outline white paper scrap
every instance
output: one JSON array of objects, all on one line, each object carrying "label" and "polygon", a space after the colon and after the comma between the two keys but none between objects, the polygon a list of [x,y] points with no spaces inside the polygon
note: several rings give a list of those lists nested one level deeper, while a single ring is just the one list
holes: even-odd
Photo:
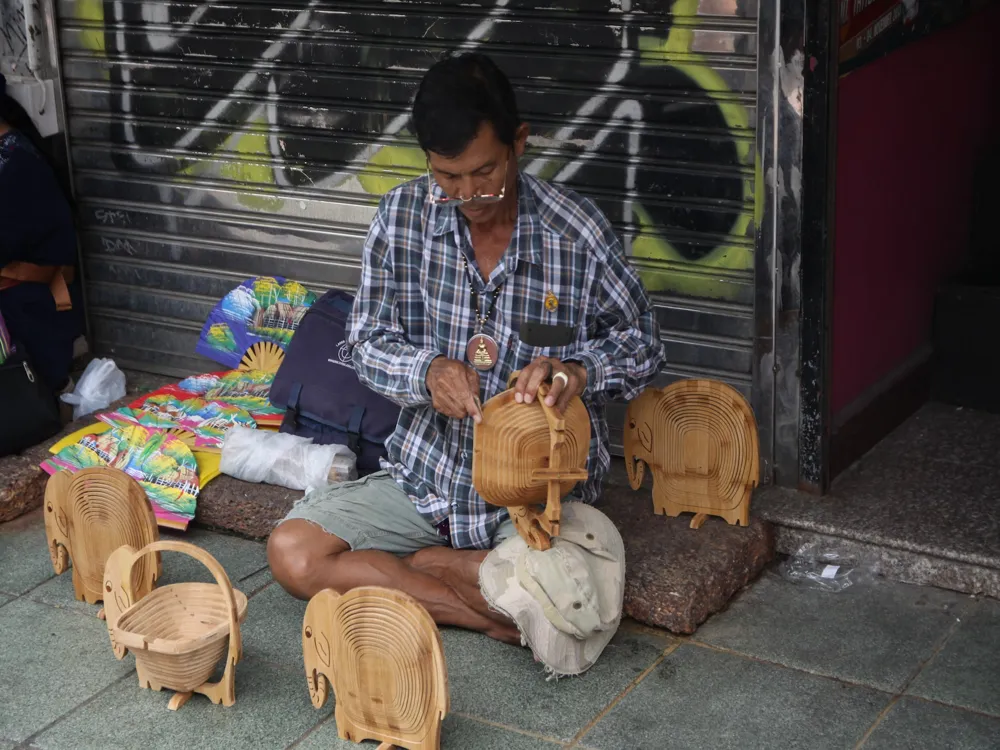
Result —
[{"label": "white paper scrap", "polygon": [[826,565],[821,573],[821,578],[830,579],[834,578],[838,571],[840,566],[836,565]]}]

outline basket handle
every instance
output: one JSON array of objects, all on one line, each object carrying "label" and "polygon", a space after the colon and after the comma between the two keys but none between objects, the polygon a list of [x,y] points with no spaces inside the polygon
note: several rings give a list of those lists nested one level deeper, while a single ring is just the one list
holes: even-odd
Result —
[{"label": "basket handle", "polygon": [[221,590],[228,606],[230,631],[229,650],[229,663],[234,664],[240,660],[242,652],[242,645],[236,603],[231,582],[224,569],[212,555],[196,545],[186,542],[171,540],[160,540],[147,545],[133,556],[128,565],[126,581],[131,579],[131,567],[145,555],[154,552],[170,551],[185,554],[201,562],[214,577]]}]

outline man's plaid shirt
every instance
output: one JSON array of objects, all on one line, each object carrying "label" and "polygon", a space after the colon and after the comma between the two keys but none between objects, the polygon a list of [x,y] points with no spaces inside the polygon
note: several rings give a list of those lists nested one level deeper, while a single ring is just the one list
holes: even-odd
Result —
[{"label": "man's plaid shirt", "polygon": [[[606,218],[591,201],[567,190],[522,174],[518,180],[518,220],[507,251],[485,284],[476,265],[467,225],[454,206],[436,206],[426,201],[428,190],[441,191],[424,177],[402,185],[383,196],[367,237],[360,282],[348,328],[354,366],[363,383],[403,407],[396,430],[386,444],[389,458],[381,464],[409,495],[420,512],[436,527],[447,520],[452,547],[488,549],[508,511],[487,504],[472,487],[473,421],[448,418],[435,412],[424,380],[432,359],[440,355],[466,362],[466,345],[475,331],[474,304],[462,258],[465,254],[484,309],[497,286],[503,285],[484,331],[499,343],[498,364],[480,377],[482,402],[505,390],[509,374],[543,355],[584,364],[589,379],[583,397],[592,419],[592,438],[588,462],[589,480],[577,488],[585,502],[595,502],[610,461],[604,405],[608,397],[634,398],[657,374],[665,357],[657,323],[644,287],[624,257],[624,250]],[[540,348],[528,345],[519,338],[520,323],[528,321],[576,327],[576,341],[568,346]],[[544,302],[550,291],[559,303],[554,311],[547,311]]]}]

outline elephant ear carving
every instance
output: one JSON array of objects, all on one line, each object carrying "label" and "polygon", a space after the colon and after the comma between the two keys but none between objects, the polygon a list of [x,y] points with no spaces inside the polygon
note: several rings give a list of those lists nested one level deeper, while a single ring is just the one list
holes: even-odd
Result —
[{"label": "elephant ear carving", "polygon": [[129,545],[122,545],[109,556],[105,568],[103,590],[104,612],[113,651],[117,659],[123,659],[128,650],[115,640],[114,630],[119,618],[135,601],[133,586],[130,574],[131,560],[137,551]]},{"label": "elephant ear carving", "polygon": [[643,422],[638,425],[637,435],[641,445],[648,452],[652,455],[653,445],[653,431],[651,425],[647,422]]},{"label": "elephant ear carving", "polygon": [[339,595],[334,589],[325,589],[316,594],[307,605],[303,623],[302,636],[303,654],[308,687],[311,701],[315,708],[320,708],[325,704],[329,693],[329,677],[332,673],[333,662],[334,614]]},{"label": "elephant ear carving", "polygon": [[51,560],[55,574],[60,575],[68,569],[70,556],[69,527],[68,518],[65,511],[65,504],[73,477],[67,472],[60,471],[50,477],[46,484],[44,503],[44,518],[47,541]]}]

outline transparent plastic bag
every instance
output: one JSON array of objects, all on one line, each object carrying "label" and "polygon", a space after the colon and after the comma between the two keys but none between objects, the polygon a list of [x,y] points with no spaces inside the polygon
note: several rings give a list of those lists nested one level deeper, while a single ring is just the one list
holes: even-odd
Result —
[{"label": "transparent plastic bag", "polygon": [[70,393],[65,393],[60,396],[62,401],[73,406],[73,416],[74,420],[106,408],[112,403],[126,397],[126,377],[111,358],[93,360],[88,364],[74,390]]},{"label": "transparent plastic bag", "polygon": [[811,542],[803,545],[779,565],[779,572],[785,580],[811,588],[836,593],[855,585],[871,583],[877,573],[877,567],[862,555],[845,547],[839,548],[833,542]]},{"label": "transparent plastic bag", "polygon": [[235,427],[228,431],[223,443],[220,469],[223,473],[248,482],[272,484],[294,490],[309,490],[332,483],[357,478],[356,455],[344,445],[317,445],[309,438],[276,432],[239,427]]}]

